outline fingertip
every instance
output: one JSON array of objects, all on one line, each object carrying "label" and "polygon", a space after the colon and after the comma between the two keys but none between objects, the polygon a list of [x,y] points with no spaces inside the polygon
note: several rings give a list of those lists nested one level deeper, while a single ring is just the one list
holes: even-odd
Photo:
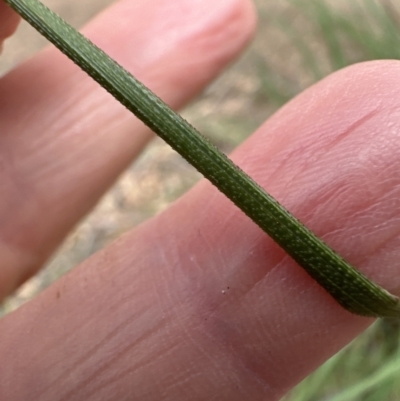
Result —
[{"label": "fingertip", "polygon": [[1,48],[4,40],[10,36],[16,31],[20,18],[17,13],[10,8],[7,4],[2,1],[0,3],[0,48]]},{"label": "fingertip", "polygon": [[[143,71],[152,66],[159,67],[160,72],[154,72],[153,76],[164,75],[166,63],[190,70],[191,74],[180,74],[170,80],[175,92],[178,85],[192,85],[194,75],[200,83],[196,88],[196,91],[207,81],[218,75],[232,59],[236,58],[251,40],[255,32],[256,20],[255,8],[250,0],[221,0],[217,2],[213,0],[179,0],[172,2],[165,0],[123,0],[104,12],[83,31],[100,47],[107,50],[109,54],[124,66],[132,68],[132,59],[135,65],[135,75],[140,79]],[[104,26],[108,26],[118,24],[119,28],[108,35],[103,34]],[[132,21],[135,21],[136,31],[135,36],[130,35]],[[143,15],[142,19],[135,18],[139,9]],[[185,77],[190,77],[190,81],[182,81]],[[145,41],[146,51],[141,50]],[[131,19],[121,17],[132,15]],[[168,60],[164,57],[169,53]]]}]

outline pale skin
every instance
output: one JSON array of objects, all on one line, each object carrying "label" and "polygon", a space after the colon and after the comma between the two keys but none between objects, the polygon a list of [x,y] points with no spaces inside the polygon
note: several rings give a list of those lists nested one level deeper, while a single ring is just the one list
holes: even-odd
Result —
[{"label": "pale skin", "polygon": [[[172,400],[278,400],[282,395],[371,324],[372,320],[348,314],[291,260],[272,241],[208,182],[203,181],[164,213],[132,231],[72,271],[31,302],[0,321],[0,398],[11,401]],[[335,74],[300,95],[270,119],[232,154],[232,159],[342,255],[389,291],[399,295],[400,213],[397,202],[400,197],[400,113],[399,62],[384,61],[355,66]],[[44,51],[0,80],[0,183],[2,190],[0,205],[0,293],[3,298],[39,269],[63,238],[153,137],[147,129],[54,49]],[[86,27],[83,32],[114,57],[176,109],[185,104],[228,64],[248,43],[255,29],[254,7],[248,0],[124,0],[105,11]],[[14,31],[19,19],[0,1],[0,36],[3,40]]]}]

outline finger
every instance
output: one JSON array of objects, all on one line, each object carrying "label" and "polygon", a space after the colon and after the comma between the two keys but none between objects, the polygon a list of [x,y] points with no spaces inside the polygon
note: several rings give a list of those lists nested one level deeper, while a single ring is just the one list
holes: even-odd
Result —
[{"label": "finger", "polygon": [[[47,50],[0,81],[0,105],[2,168],[0,175],[2,198],[0,202],[0,249],[2,256],[0,264],[0,297],[7,295],[38,269],[72,227],[96,203],[98,199],[149,140],[150,132],[110,96],[56,50]],[[250,38],[254,23],[254,14],[248,2],[239,0],[225,0],[213,5],[213,13],[209,12],[211,0],[179,0],[172,3],[168,0],[125,0],[115,5],[98,17],[84,30],[87,35],[152,88],[174,107],[180,107],[197,93],[236,56]]]},{"label": "finger", "polygon": [[[368,326],[373,320],[352,315],[343,309],[296,264],[214,188],[203,182],[165,213],[124,237],[61,280],[35,300],[3,320],[0,326],[0,354],[3,361],[12,361],[0,382],[3,397],[13,401],[29,396],[42,400],[107,400],[136,398],[143,400],[219,399],[224,400],[278,400],[285,392]],[[400,293],[399,263],[400,237],[398,200],[400,191],[399,158],[399,63],[386,61],[355,66],[334,75],[304,93],[280,111],[232,156],[236,161],[280,201],[353,264],[390,291]],[[12,371],[24,372],[16,378]]]},{"label": "finger", "polygon": [[15,31],[19,22],[19,18],[17,14],[2,1],[0,3],[0,51],[1,51],[4,39],[12,35]]}]

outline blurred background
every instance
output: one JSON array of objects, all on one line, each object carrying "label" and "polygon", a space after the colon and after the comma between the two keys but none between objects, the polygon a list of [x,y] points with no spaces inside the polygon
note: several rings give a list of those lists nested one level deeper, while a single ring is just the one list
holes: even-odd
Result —
[{"label": "blurred background", "polygon": [[[182,114],[225,152],[229,152],[246,138],[278,108],[302,90],[334,71],[356,62],[375,59],[400,58],[400,2],[392,0],[255,0],[259,16],[259,24],[256,39],[240,60],[233,65],[192,104]],[[45,269],[0,306],[0,315],[10,312],[34,296],[87,257],[129,229],[163,210],[198,181],[201,176],[160,140],[156,139],[92,212],[69,237]],[[392,401],[400,399],[400,385],[399,322],[382,319],[344,350],[330,360],[285,397],[285,401],[311,401],[315,400],[334,401]],[[16,35],[7,41],[0,65],[0,75],[46,46],[46,41],[23,22]],[[48,0],[44,2],[74,26],[78,28],[113,0]]]}]

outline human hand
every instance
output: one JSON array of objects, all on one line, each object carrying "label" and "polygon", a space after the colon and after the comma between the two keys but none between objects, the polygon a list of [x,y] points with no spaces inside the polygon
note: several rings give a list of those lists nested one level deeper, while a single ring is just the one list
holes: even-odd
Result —
[{"label": "human hand", "polygon": [[[31,302],[0,322],[0,355],[8,369],[0,374],[0,395],[7,400],[126,400],[276,399],[366,327],[372,320],[352,316],[343,310],[250,221],[208,183],[204,181],[163,214],[138,228],[87,261]],[[399,285],[393,279],[396,267],[398,232],[393,204],[398,197],[396,142],[396,102],[394,91],[398,67],[396,63],[377,63],[342,71],[309,90],[281,110],[233,154],[233,159],[337,250],[391,291]],[[0,92],[8,95],[0,100],[0,117],[4,130],[4,185],[3,230],[4,256],[5,294],[40,265],[78,218],[88,210],[147,140],[148,133],[81,73],[52,51],[47,51],[0,82]],[[204,0],[195,3],[193,15],[174,13],[170,26],[179,26],[180,38],[173,35],[174,47],[155,60],[138,59],[151,45],[151,39],[172,40],[162,31],[143,32],[143,25],[122,41],[118,29],[105,39],[101,34],[105,19],[122,21],[128,16],[126,0],[93,25],[89,34],[114,57],[121,59],[124,45],[138,37],[135,52],[137,65],[129,67],[142,80],[158,78],[149,85],[176,105],[195,92],[243,46],[252,31],[253,17],[247,1],[220,1],[208,17],[210,5]],[[156,3],[171,8],[171,2],[143,2],[138,24]],[[199,74],[175,64],[180,52]],[[205,18],[200,30],[185,38],[184,31],[199,23],[199,17]],[[135,124],[141,140],[132,145],[131,128]],[[374,77],[375,86],[365,93],[365,85]],[[385,270],[378,270],[376,261],[384,260]],[[375,135],[377,128],[383,133],[378,145]],[[28,120],[16,120],[16,109]],[[42,69],[52,58],[52,71]],[[179,7],[190,3],[182,0],[172,6]],[[390,71],[377,81],[382,69]],[[82,98],[82,85],[89,98]],[[14,272],[25,272],[16,280]]]}]

